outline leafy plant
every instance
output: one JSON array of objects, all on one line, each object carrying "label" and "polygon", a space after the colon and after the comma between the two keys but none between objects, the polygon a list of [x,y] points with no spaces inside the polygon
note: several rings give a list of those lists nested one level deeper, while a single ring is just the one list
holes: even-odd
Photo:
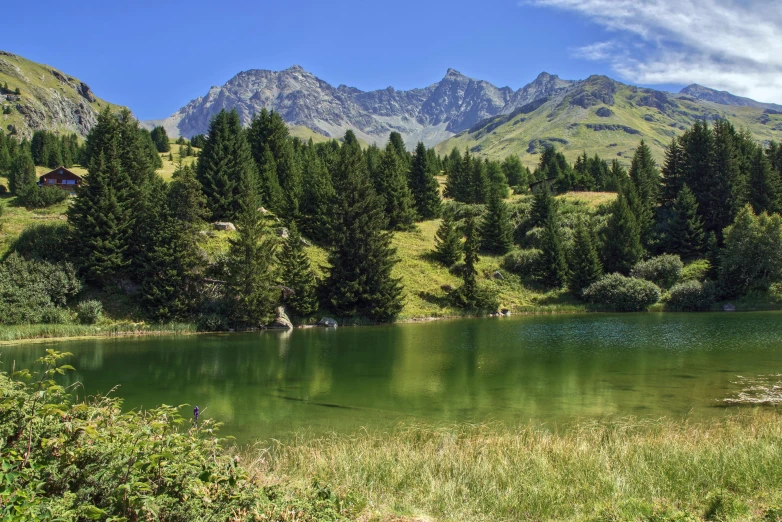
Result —
[{"label": "leafy plant", "polygon": [[612,307],[621,312],[641,311],[660,300],[661,293],[659,287],[649,281],[623,276],[619,274],[609,274],[589,286],[584,292],[584,298],[593,303]]}]

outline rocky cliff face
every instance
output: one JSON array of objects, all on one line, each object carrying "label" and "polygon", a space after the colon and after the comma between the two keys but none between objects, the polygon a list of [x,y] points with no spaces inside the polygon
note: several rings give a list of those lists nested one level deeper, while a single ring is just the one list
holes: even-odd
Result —
[{"label": "rocky cliff face", "polygon": [[392,131],[400,132],[409,147],[420,141],[432,146],[490,117],[511,112],[521,106],[567,88],[572,83],[543,72],[533,83],[515,92],[507,87],[499,88],[488,82],[467,77],[450,68],[441,81],[422,89],[399,91],[392,88],[367,92],[343,85],[334,87],[298,66],[281,71],[253,70],[242,72],[220,87],[212,87],[205,96],[197,98],[168,118],[145,122],[145,126],[163,125],[170,136],[190,136],[206,132],[211,117],[222,109],[236,109],[244,125],[248,125],[254,114],[264,108],[278,112],[288,124],[305,126],[324,135],[339,138],[348,130],[353,130],[359,138],[369,143],[383,143]]},{"label": "rocky cliff face", "polygon": [[[42,64],[35,63],[8,52],[0,51],[0,86],[7,84],[9,89],[0,92],[0,106],[9,113],[1,115],[2,127],[7,132],[15,131],[20,137],[30,137],[35,130],[47,130],[76,133],[84,137],[95,123],[98,112],[108,104],[95,96],[87,84],[58,70]],[[14,94],[18,87],[20,94]]]},{"label": "rocky cliff face", "polygon": [[699,100],[713,102],[721,105],[736,106],[742,106],[775,110],[782,110],[782,105],[760,102],[747,98],[734,95],[726,91],[720,91],[696,84],[691,84],[680,91],[680,95],[691,97]]}]

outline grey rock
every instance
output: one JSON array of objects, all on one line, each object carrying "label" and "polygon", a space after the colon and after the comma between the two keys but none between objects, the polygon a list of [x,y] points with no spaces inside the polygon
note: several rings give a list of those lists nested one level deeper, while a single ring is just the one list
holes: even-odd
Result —
[{"label": "grey rock", "polygon": [[267,325],[267,328],[272,329],[283,329],[288,330],[293,329],[293,325],[285,311],[284,307],[280,306],[281,307],[277,307],[275,318],[272,322]]},{"label": "grey rock", "polygon": [[728,303],[728,304],[723,305],[722,310],[725,312],[735,312],[736,310],[736,306],[732,304]]},{"label": "grey rock", "polygon": [[504,317],[510,317],[511,315],[511,313],[509,309],[503,309],[500,311],[500,315]]},{"label": "grey rock", "polygon": [[233,223],[229,222],[215,222],[211,225],[215,230],[228,231],[235,231],[236,229],[235,225]]},{"label": "grey rock", "polygon": [[328,317],[324,317],[316,324],[319,326],[331,328],[336,328],[338,325],[337,321],[332,318]]},{"label": "grey rock", "polygon": [[493,278],[499,280],[503,280],[505,279],[502,273],[498,270],[493,273]]},{"label": "grey rock", "polygon": [[301,244],[304,246],[308,247],[312,246],[312,243],[308,240],[302,237],[300,239]]},{"label": "grey rock", "polygon": [[278,237],[285,239],[288,239],[289,235],[289,230],[285,227],[281,227],[277,229],[277,233]]}]

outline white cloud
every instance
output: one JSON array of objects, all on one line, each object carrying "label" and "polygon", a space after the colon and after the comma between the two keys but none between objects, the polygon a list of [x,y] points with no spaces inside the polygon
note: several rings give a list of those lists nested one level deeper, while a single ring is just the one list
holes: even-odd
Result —
[{"label": "white cloud", "polygon": [[[649,84],[674,83],[681,84],[698,83],[764,101],[782,102],[782,8],[777,0],[530,0],[524,4],[574,11],[587,17],[595,23],[617,33],[617,39],[592,44],[575,50],[574,55],[582,58],[609,62],[617,73],[634,82]],[[629,35],[642,44],[630,52],[625,43]]]}]

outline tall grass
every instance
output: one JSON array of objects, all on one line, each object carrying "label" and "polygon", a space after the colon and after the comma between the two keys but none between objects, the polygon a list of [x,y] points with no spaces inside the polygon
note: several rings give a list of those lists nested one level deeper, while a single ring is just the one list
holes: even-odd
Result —
[{"label": "tall grass", "polygon": [[497,424],[456,426],[445,430],[418,426],[400,427],[391,432],[363,432],[350,436],[335,435],[314,439],[300,438],[290,443],[275,442],[267,449],[253,454],[256,470],[279,480],[317,480],[338,491],[363,498],[372,516],[412,515],[447,520],[782,520],[782,416],[775,411],[759,410],[701,423],[669,420],[654,421],[630,419],[606,422],[585,422],[556,432],[538,425],[509,429]]},{"label": "tall grass", "polygon": [[148,335],[153,334],[166,335],[170,334],[175,335],[196,333],[196,325],[187,323],[150,324],[118,322],[106,325],[54,324],[39,324],[0,326],[0,342],[9,342],[27,340],[61,338],[88,337],[93,336],[112,337],[128,335]]}]

